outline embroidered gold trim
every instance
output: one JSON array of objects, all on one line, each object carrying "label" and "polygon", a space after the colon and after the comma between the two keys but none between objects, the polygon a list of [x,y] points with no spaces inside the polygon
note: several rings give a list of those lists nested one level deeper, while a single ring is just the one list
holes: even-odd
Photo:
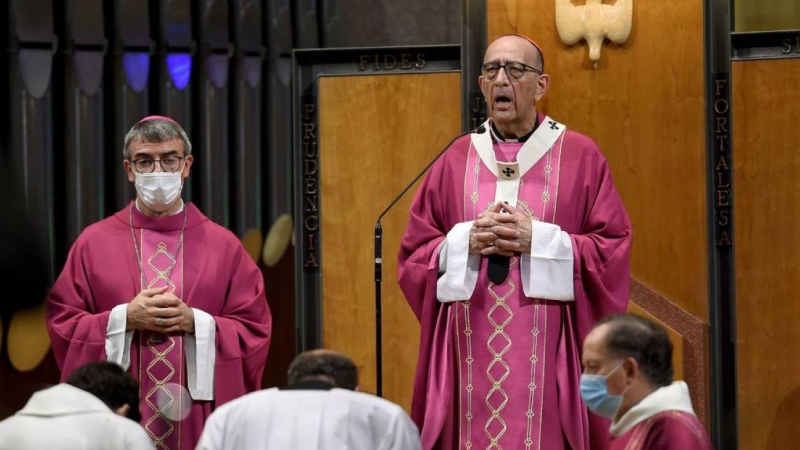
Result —
[{"label": "embroidered gold trim", "polygon": [[[162,352],[158,351],[150,340],[142,343],[142,333],[139,332],[139,379],[142,380],[142,354],[146,348],[156,356],[147,366],[145,374],[156,385],[144,395],[145,403],[150,409],[153,414],[145,423],[143,427],[153,441],[155,448],[162,450],[170,450],[165,441],[175,432],[176,426],[173,421],[163,413],[172,406],[175,400],[172,394],[166,386],[175,375],[176,369],[167,359],[167,355],[174,350],[177,342],[179,354],[179,361],[183,361],[183,336],[175,337],[164,334],[170,345]],[[148,283],[143,270],[141,271],[140,286],[143,290],[145,285],[149,288],[155,286],[156,281],[163,280],[168,287],[169,293],[175,293],[178,287],[170,277],[179,259],[181,266],[181,278],[180,283],[181,299],[184,294],[184,249],[182,245],[178,248],[179,256],[172,255],[167,249],[166,244],[162,241],[157,244],[155,252],[147,259],[148,265],[156,274],[155,278]],[[160,379],[151,371],[159,363],[164,363],[170,372],[166,377]],[[167,424],[167,431],[158,436],[151,427],[158,419]],[[155,259],[159,255],[164,255],[170,262],[167,268],[162,270],[157,267]],[[136,246],[138,260],[142,261],[144,249],[144,229],[140,228],[140,239],[142,246]],[[160,391],[170,399],[167,403],[159,406],[157,397]],[[183,395],[179,389],[178,394],[178,411],[183,411]],[[181,448],[181,425],[179,421],[177,425],[178,435],[178,450]],[[177,371],[179,379],[179,386],[183,387],[183,370],[179,367]],[[182,231],[178,243],[183,240]],[[142,394],[140,383],[140,397]]]}]

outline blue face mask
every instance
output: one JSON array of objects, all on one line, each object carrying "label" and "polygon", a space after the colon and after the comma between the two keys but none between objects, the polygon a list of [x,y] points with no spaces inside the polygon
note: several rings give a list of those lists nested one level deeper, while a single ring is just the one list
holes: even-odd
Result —
[{"label": "blue face mask", "polygon": [[613,418],[620,407],[623,400],[623,393],[618,395],[612,395],[608,393],[607,384],[607,378],[619,368],[624,363],[624,359],[613,369],[607,375],[602,375],[582,374],[580,382],[580,394],[589,409],[596,414],[608,418]]}]

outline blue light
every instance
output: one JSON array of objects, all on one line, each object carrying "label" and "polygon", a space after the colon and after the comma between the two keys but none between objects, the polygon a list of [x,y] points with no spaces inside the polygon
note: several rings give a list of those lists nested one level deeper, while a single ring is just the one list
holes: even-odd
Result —
[{"label": "blue light", "polygon": [[179,90],[183,90],[189,83],[191,76],[192,62],[191,55],[187,53],[175,53],[167,55],[166,59],[168,71],[176,88]]},{"label": "blue light", "polygon": [[149,75],[149,66],[150,58],[148,53],[125,53],[123,56],[123,65],[127,81],[134,91],[138,93],[143,91],[147,83]]}]

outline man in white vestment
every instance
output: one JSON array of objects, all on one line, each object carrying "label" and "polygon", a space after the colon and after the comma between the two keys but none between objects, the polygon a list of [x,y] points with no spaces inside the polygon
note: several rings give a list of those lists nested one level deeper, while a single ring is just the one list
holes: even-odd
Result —
[{"label": "man in white vestment", "polygon": [[295,450],[420,450],[421,446],[418,429],[403,409],[397,405],[374,395],[358,392],[358,378],[356,366],[347,356],[328,350],[314,350],[299,354],[291,364],[288,373],[288,386],[282,389],[272,388],[249,394],[221,406],[207,420],[197,450]]},{"label": "man in white vestment", "polygon": [[150,450],[154,448],[151,440],[143,428],[137,422],[140,415],[138,411],[139,404],[138,383],[117,364],[105,362],[87,364],[76,369],[65,382],[34,393],[25,406],[13,416],[0,422],[0,450]]}]

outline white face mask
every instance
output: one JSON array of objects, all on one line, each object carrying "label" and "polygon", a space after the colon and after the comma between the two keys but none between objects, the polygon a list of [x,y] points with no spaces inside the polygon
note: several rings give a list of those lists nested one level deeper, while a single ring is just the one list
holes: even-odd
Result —
[{"label": "white face mask", "polygon": [[160,172],[142,173],[134,172],[135,178],[135,186],[139,197],[146,206],[150,209],[157,212],[162,212],[169,208],[179,197],[182,189],[182,170],[175,172]]}]

